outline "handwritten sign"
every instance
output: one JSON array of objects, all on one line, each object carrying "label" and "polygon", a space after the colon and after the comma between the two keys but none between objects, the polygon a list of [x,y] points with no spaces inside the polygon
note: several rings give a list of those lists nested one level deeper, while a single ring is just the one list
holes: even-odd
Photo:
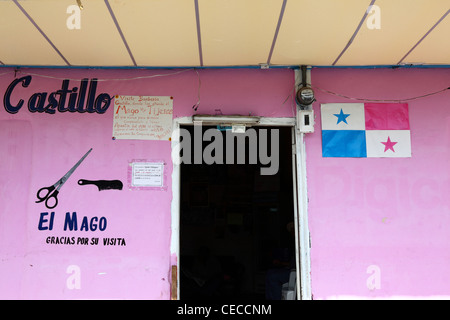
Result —
[{"label": "handwritten sign", "polygon": [[129,139],[152,140],[169,140],[172,132],[173,97],[165,96],[123,96],[119,95],[115,97],[114,106],[113,139]]}]

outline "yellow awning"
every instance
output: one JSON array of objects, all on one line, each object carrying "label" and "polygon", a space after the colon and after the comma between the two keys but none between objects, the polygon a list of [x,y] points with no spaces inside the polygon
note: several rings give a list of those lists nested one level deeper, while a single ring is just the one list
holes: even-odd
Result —
[{"label": "yellow awning", "polygon": [[173,67],[257,66],[263,64],[289,66],[303,65],[324,66],[348,66],[414,64],[450,65],[450,0],[166,0],[81,0],[82,10],[76,0],[14,0],[0,2],[0,65],[23,66]]}]

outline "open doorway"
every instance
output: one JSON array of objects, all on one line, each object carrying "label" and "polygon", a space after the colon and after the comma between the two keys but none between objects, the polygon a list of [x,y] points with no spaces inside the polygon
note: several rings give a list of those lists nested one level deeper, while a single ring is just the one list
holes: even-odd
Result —
[{"label": "open doorway", "polygon": [[[180,170],[179,272],[180,298],[186,300],[226,299],[265,300],[268,292],[267,277],[274,270],[284,269],[289,277],[289,270],[295,267],[295,244],[293,228],[294,210],[292,160],[292,127],[254,127],[259,142],[260,130],[277,129],[279,140],[278,169],[275,174],[262,175],[260,168],[266,166],[259,161],[251,165],[247,153],[245,164],[228,163],[220,164],[191,164],[181,163]],[[194,126],[184,126],[183,128],[194,134]],[[227,138],[226,132],[221,130],[224,144]],[[202,126],[203,132],[214,127]],[[203,142],[202,150],[210,143]],[[269,153],[271,139],[267,139]],[[249,151],[248,144],[245,150]],[[269,297],[274,297],[272,292]]]}]

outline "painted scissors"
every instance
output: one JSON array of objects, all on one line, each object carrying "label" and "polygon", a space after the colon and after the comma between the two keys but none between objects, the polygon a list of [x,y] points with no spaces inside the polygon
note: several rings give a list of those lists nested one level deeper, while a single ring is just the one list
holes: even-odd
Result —
[{"label": "painted scissors", "polygon": [[[38,203],[45,201],[45,204],[48,209],[52,209],[56,207],[58,203],[58,199],[57,196],[60,189],[68,179],[81,163],[88,155],[92,151],[92,147],[65,175],[60,179],[53,185],[49,187],[44,187],[38,190],[37,195],[38,200],[35,202]],[[55,203],[53,205],[49,205],[49,200],[53,198]],[[47,193],[44,195],[41,194],[47,189]]]}]

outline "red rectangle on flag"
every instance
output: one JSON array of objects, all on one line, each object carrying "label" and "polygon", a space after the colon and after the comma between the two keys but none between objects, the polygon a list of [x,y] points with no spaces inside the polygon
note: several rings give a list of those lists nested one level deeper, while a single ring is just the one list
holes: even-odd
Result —
[{"label": "red rectangle on flag", "polygon": [[365,115],[365,122],[366,130],[409,130],[410,128],[409,124],[408,103],[364,103]]}]

